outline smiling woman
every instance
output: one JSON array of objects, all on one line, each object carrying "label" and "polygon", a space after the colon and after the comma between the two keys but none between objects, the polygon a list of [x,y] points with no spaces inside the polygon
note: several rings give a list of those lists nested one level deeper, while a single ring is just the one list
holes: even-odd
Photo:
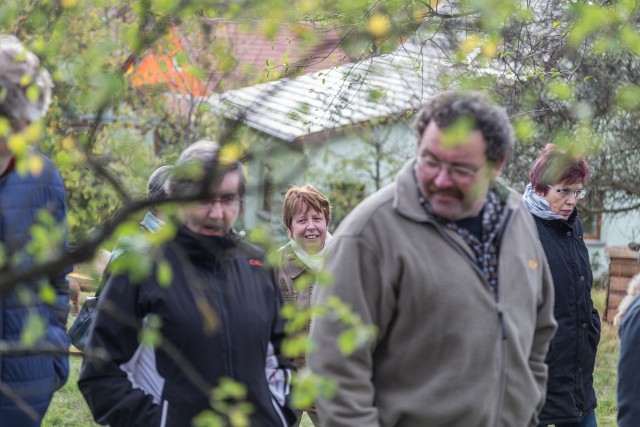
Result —
[{"label": "smiling woman", "polygon": [[[307,184],[300,187],[292,187],[285,195],[282,220],[287,230],[290,241],[278,251],[282,256],[280,265],[276,269],[275,274],[284,302],[294,303],[301,310],[309,310],[311,302],[311,296],[315,282],[315,274],[321,269],[325,253],[326,244],[331,237],[327,230],[331,216],[331,206],[326,196],[311,185]],[[307,412],[313,425],[320,425],[314,408],[309,408]],[[294,361],[298,369],[304,368],[306,364],[305,357],[300,355]],[[310,321],[300,333],[308,335]],[[298,420],[294,426],[300,425],[302,412],[298,412]]]}]

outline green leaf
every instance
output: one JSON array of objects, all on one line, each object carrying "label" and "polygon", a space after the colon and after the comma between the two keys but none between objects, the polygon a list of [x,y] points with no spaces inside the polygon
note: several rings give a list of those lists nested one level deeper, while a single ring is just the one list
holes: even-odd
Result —
[{"label": "green leaf", "polygon": [[573,91],[572,87],[568,84],[561,81],[555,80],[550,83],[547,88],[550,94],[551,94],[555,97],[560,100],[570,100],[573,96]]},{"label": "green leaf", "polygon": [[534,121],[527,117],[522,117],[524,118],[520,118],[514,122],[515,133],[518,140],[525,141],[530,141],[534,138],[535,132],[535,126]]},{"label": "green leaf", "polygon": [[194,427],[226,427],[226,423],[222,417],[211,410],[206,410],[201,412],[195,417],[191,421]]},{"label": "green leaf", "polygon": [[617,100],[618,104],[622,109],[629,110],[636,110],[640,109],[640,86],[634,85],[629,84],[621,87],[617,94]]},{"label": "green leaf", "polygon": [[20,338],[20,342],[25,345],[32,345],[40,339],[44,337],[46,333],[46,329],[47,323],[43,317],[36,313],[30,312],[27,317],[21,331]]},{"label": "green leaf", "polygon": [[452,148],[466,143],[470,134],[474,129],[474,122],[468,117],[462,117],[449,127],[443,132],[443,145],[449,148]]},{"label": "green leaf", "polygon": [[10,121],[6,118],[4,117],[0,117],[0,137],[4,137],[8,135],[11,129],[10,125]]},{"label": "green leaf", "polygon": [[162,342],[162,335],[160,330],[162,326],[162,320],[160,316],[156,315],[148,315],[145,319],[142,329],[139,334],[138,339],[141,345],[153,348],[156,348],[160,346]]},{"label": "green leaf", "polygon": [[38,100],[40,95],[40,90],[38,86],[36,85],[29,85],[29,86],[26,91],[26,96],[29,101],[35,104]]},{"label": "green leaf", "polygon": [[311,407],[314,401],[319,397],[330,399],[334,396],[337,388],[335,381],[313,374],[309,369],[305,368],[294,374],[292,387],[291,402],[294,407],[300,409],[305,409]]},{"label": "green leaf", "polygon": [[337,344],[340,351],[344,356],[349,355],[353,353],[356,349],[358,345],[357,338],[357,332],[353,329],[348,329],[340,334],[337,339]]},{"label": "green leaf", "polygon": [[213,395],[214,399],[218,400],[235,399],[245,399],[247,395],[247,390],[245,385],[230,378],[225,377],[220,380],[218,387],[214,390]]},{"label": "green leaf", "polygon": [[46,304],[52,305],[56,302],[57,296],[56,290],[49,283],[45,283],[40,286],[39,293],[40,299]]},{"label": "green leaf", "polygon": [[173,277],[173,272],[171,266],[169,262],[164,260],[159,262],[157,268],[156,275],[158,283],[162,287],[167,287],[171,284]]}]

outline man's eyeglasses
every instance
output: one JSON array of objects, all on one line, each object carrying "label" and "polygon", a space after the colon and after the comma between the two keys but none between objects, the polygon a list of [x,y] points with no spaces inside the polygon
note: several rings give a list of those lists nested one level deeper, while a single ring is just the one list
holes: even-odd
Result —
[{"label": "man's eyeglasses", "polygon": [[441,161],[429,155],[417,156],[417,161],[427,172],[438,175],[443,168],[445,168],[451,180],[458,182],[468,181],[474,178],[486,163],[476,169],[469,167],[459,165],[455,165]]},{"label": "man's eyeglasses", "polygon": [[568,188],[560,188],[549,185],[548,186],[548,187],[554,190],[564,199],[568,198],[573,195],[577,200],[583,199],[586,195],[587,191],[583,188],[575,190]]},{"label": "man's eyeglasses", "polygon": [[212,209],[216,203],[220,203],[221,207],[224,209],[229,209],[238,208],[240,201],[240,196],[237,194],[226,194],[219,197],[215,197],[208,200],[199,202],[198,206],[203,209]]}]

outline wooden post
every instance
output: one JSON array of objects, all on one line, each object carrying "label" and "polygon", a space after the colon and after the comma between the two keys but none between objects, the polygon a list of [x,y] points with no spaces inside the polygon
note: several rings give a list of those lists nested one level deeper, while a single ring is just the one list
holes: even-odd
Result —
[{"label": "wooden post", "polygon": [[605,310],[603,316],[603,321],[612,322],[617,312],[618,305],[627,293],[627,287],[630,280],[634,275],[640,273],[640,268],[638,265],[638,253],[625,247],[606,247],[604,251],[609,257],[609,268],[607,280],[607,289],[605,306]]}]

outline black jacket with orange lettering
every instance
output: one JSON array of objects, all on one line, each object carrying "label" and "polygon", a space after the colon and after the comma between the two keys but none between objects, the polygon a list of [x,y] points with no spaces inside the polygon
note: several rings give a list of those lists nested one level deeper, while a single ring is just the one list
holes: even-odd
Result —
[{"label": "black jacket with orange lettering", "polygon": [[[271,272],[263,267],[263,252],[238,238],[201,236],[182,226],[174,239],[165,246],[163,253],[172,270],[170,285],[159,284],[155,271],[138,283],[133,283],[129,275],[115,274],[110,278],[100,299],[99,310],[90,335],[88,349],[92,351],[106,350],[108,361],[104,363],[85,358],[78,384],[97,422],[113,426],[190,426],[194,417],[207,410],[219,415],[212,407],[211,392],[223,379],[228,378],[244,385],[246,389],[246,401],[252,405],[251,426],[270,427],[290,425],[296,416],[287,406],[292,365],[280,355],[280,343],[283,337],[283,323],[280,317],[280,296]],[[155,347],[139,343],[141,327],[148,331],[158,330],[161,338]],[[153,338],[153,332],[147,332],[145,336]],[[136,256],[131,252],[121,257]]]}]

